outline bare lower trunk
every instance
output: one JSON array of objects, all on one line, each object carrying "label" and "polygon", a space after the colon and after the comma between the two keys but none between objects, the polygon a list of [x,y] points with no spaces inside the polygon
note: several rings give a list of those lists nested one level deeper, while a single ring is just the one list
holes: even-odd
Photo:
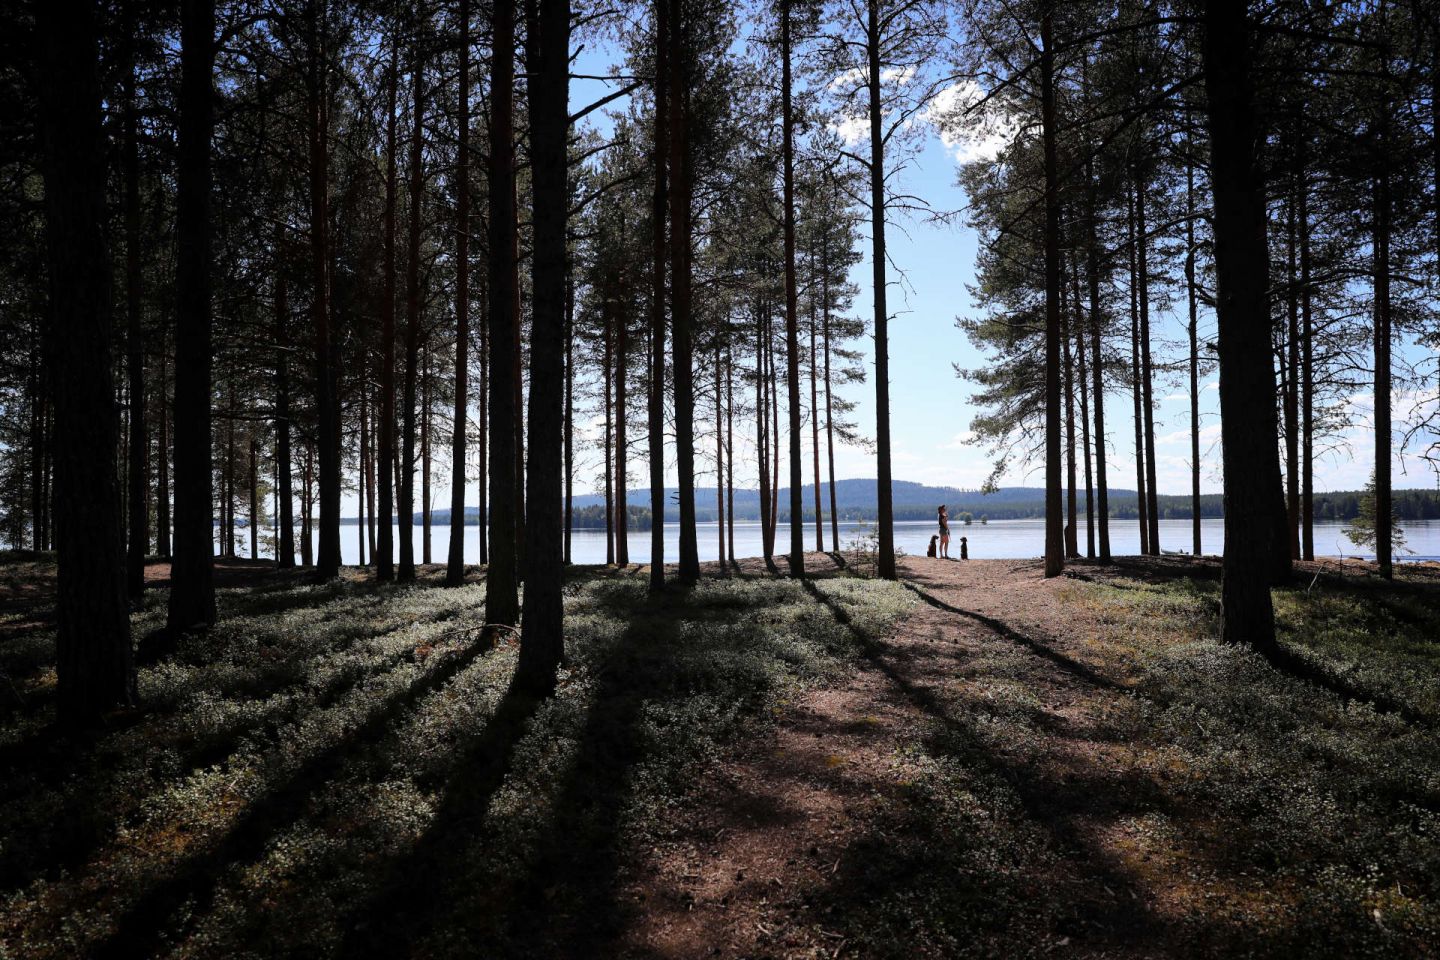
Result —
[{"label": "bare lower trunk", "polygon": [[[45,215],[52,298],[48,349],[55,417],[54,486],[58,556],[56,617],[57,709],[62,723],[87,725],[112,708],[137,702],[121,544],[122,522],[116,459],[118,421],[113,383],[110,265],[105,239],[105,153],[101,130],[98,33],[93,6],[40,4],[36,8],[40,97],[39,126],[45,187]],[[213,8],[187,2],[182,20],[182,106],[193,107],[196,93],[197,41],[213,22]],[[193,117],[184,117],[182,160],[194,160]],[[209,105],[207,73],[204,102]]]},{"label": "bare lower trunk", "polygon": [[456,340],[454,364],[454,399],[451,450],[452,473],[451,484],[451,514],[446,579],[447,585],[458,586],[464,582],[464,552],[469,360],[469,282],[470,176],[469,157],[470,116],[470,0],[459,0],[460,41],[459,49],[458,110],[459,125],[456,171]]},{"label": "bare lower trunk", "polygon": [[1045,194],[1045,240],[1046,346],[1045,375],[1046,518],[1045,577],[1055,577],[1063,571],[1065,550],[1061,496],[1061,352],[1059,216],[1059,173],[1058,169],[1052,26],[1053,10],[1047,4],[1042,20],[1041,35],[1042,135],[1044,143]]},{"label": "bare lower trunk", "polygon": [[[880,0],[867,0],[866,39],[868,99],[867,108],[870,130],[870,200],[871,216],[875,360],[877,474],[878,574],[885,579],[897,579],[894,546],[889,392],[888,322],[885,229],[886,214],[884,148],[884,106],[881,94],[881,57]],[[1058,461],[1054,477],[1058,483]]]},{"label": "bare lower trunk", "polygon": [[486,623],[512,626],[519,621],[517,531],[515,404],[518,382],[515,354],[519,333],[517,268],[514,241],[516,227],[513,105],[514,89],[514,0],[496,0],[492,10],[491,109],[488,167],[490,228],[488,256],[489,338],[489,465],[491,470],[489,560],[486,579]]},{"label": "bare lower trunk", "polygon": [[1278,504],[1279,468],[1276,448],[1275,385],[1268,344],[1266,208],[1263,175],[1256,161],[1256,127],[1248,3],[1243,0],[1215,0],[1206,7],[1202,48],[1211,144],[1223,465],[1225,492],[1225,544],[1222,579],[1223,636],[1226,641],[1244,644],[1268,653],[1275,649],[1274,624],[1270,585],[1276,527],[1272,514]]},{"label": "bare lower trunk", "polygon": [[174,631],[215,623],[216,612],[213,582],[213,526],[211,421],[211,337],[210,222],[213,44],[214,9],[212,0],[185,0],[182,13],[182,66],[177,174],[176,224],[177,228],[175,426],[174,438],[175,524],[167,625]]},{"label": "bare lower trunk", "polygon": [[668,0],[658,0],[655,4],[655,38],[653,191],[651,207],[652,243],[652,276],[650,330],[650,372],[647,403],[648,454],[650,479],[650,500],[652,519],[649,589],[654,592],[664,588],[664,462],[665,324],[666,260],[665,217],[668,206],[667,150],[669,141],[667,96],[670,52]]}]

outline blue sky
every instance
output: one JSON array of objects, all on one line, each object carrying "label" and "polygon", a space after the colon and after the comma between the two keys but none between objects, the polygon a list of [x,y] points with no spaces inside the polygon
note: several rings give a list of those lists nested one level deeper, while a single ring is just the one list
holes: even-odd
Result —
[{"label": "blue sky", "polygon": [[[969,488],[979,487],[993,467],[987,451],[970,440],[969,425],[976,412],[969,384],[955,376],[954,367],[974,368],[986,361],[955,325],[955,318],[975,312],[966,286],[973,282],[977,237],[971,229],[911,217],[892,218],[887,239],[891,261],[904,275],[892,273],[890,334],[893,471],[895,479]],[[1187,493],[1190,482],[1189,403],[1185,381],[1155,383],[1158,488],[1163,493]],[[945,143],[933,128],[926,127],[923,144],[897,186],[925,199],[936,212],[963,208],[966,197],[956,185],[956,151],[966,149],[963,131]],[[1349,400],[1357,426],[1319,457],[1316,466],[1316,491],[1360,488],[1367,481],[1373,457],[1373,440],[1367,430],[1371,400],[1358,394]],[[1134,488],[1135,474],[1130,394],[1118,391],[1107,394],[1109,478],[1112,488]],[[1217,381],[1213,374],[1201,383],[1202,489],[1208,493],[1221,490]],[[1160,312],[1152,317],[1156,356],[1179,358],[1185,335],[1180,317]],[[1435,487],[1435,474],[1413,454],[1396,453],[1395,487]],[[836,451],[836,478],[874,477],[874,457],[862,449],[842,448]],[[591,42],[576,61],[576,73],[602,75],[612,71],[613,53],[606,44]],[[852,277],[860,291],[854,309],[871,315],[871,266],[868,235]],[[873,382],[846,388],[855,403],[862,432],[873,438],[875,409]],[[1394,406],[1397,445],[1410,409],[1416,401],[1435,403],[1433,384],[1425,397],[1410,393],[1397,396]],[[572,83],[572,109],[578,109],[613,88],[589,80]],[[1038,464],[1015,464],[1004,478],[1006,484],[1040,485],[1045,480]],[[576,469],[576,492],[586,492],[598,469],[598,451],[576,454],[588,459]],[[736,466],[737,485],[754,485],[753,446],[746,441],[743,454],[749,462]],[[632,460],[633,482],[642,482],[647,473],[641,448]],[[700,462],[697,484],[713,485],[712,467]],[[448,503],[448,485],[442,480],[435,488],[436,504]],[[809,429],[805,430],[805,479],[810,482]],[[579,425],[589,436],[598,437],[598,424]],[[1202,338],[1214,318],[1201,314]],[[1417,356],[1415,348],[1398,345],[1399,354]],[[666,478],[675,483],[672,462]]]}]

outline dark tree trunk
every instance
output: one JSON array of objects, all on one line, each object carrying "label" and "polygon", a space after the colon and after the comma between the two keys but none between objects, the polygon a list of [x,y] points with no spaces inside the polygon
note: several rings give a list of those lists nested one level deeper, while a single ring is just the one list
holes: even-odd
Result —
[{"label": "dark tree trunk", "polygon": [[1133,195],[1126,195],[1129,209],[1127,218],[1128,240],[1130,310],[1131,382],[1133,405],[1134,443],[1137,484],[1137,514],[1141,555],[1147,555],[1152,552],[1149,534],[1143,423],[1143,396],[1140,354],[1139,286],[1138,282],[1137,245]]},{"label": "dark tree trunk", "polygon": [[689,25],[685,16],[683,0],[670,0],[670,136],[670,175],[672,183],[670,210],[670,237],[673,377],[679,512],[678,576],[682,583],[695,583],[699,578],[694,479],[695,454],[692,271],[692,181],[689,107],[690,55],[688,40]]},{"label": "dark tree trunk", "polygon": [[[894,543],[889,387],[888,325],[885,230],[886,216],[883,127],[884,109],[881,94],[881,37],[879,0],[867,0],[866,44],[868,80],[868,113],[870,140],[870,201],[872,220],[873,316],[875,351],[878,556],[877,570],[880,577],[893,580],[897,577]],[[1054,480],[1057,492],[1056,514],[1058,518],[1058,445]],[[1047,197],[1053,199],[1052,192],[1047,189]]]},{"label": "dark tree trunk", "polygon": [[838,552],[840,548],[838,529],[837,493],[835,483],[834,425],[833,420],[831,317],[829,236],[828,229],[822,239],[821,296],[822,302],[825,400],[826,404],[826,430],[827,472],[829,492],[832,548]]},{"label": "dark tree trunk", "polygon": [[259,490],[258,486],[259,470],[259,456],[258,441],[252,430],[249,447],[249,497],[250,495],[248,522],[249,532],[249,555],[252,560],[258,558],[259,509]]},{"label": "dark tree trunk", "polygon": [[757,313],[757,327],[759,336],[756,347],[756,440],[761,524],[762,528],[762,553],[767,563],[772,562],[773,554],[769,457],[769,434],[768,391],[765,386],[768,373],[766,366],[766,340],[769,335],[765,309],[761,308]]},{"label": "dark tree trunk", "polygon": [[341,412],[338,394],[339,379],[337,342],[331,327],[330,290],[329,193],[329,129],[328,52],[319,0],[307,0],[309,63],[307,82],[309,136],[310,249],[313,293],[311,306],[316,370],[316,430],[319,506],[317,573],[323,580],[337,577],[341,563],[340,528],[341,485]]},{"label": "dark tree trunk", "polygon": [[156,556],[162,560],[169,560],[171,556],[170,467],[169,399],[167,395],[168,366],[163,333],[158,351],[159,369],[157,397],[156,479]]},{"label": "dark tree trunk", "polygon": [[1373,184],[1372,232],[1374,311],[1373,335],[1375,460],[1374,465],[1376,562],[1381,576],[1389,580],[1393,575],[1391,467],[1392,447],[1391,382],[1391,302],[1390,279],[1391,189],[1385,152],[1388,147],[1383,121],[1377,145],[1377,171]]},{"label": "dark tree trunk", "polygon": [[1092,473],[1089,390],[1088,385],[1088,366],[1078,268],[1072,271],[1072,307],[1074,346],[1076,353],[1076,377],[1080,391],[1080,420],[1082,431],[1081,449],[1085,482],[1085,507],[1087,531],[1086,554],[1087,559],[1095,559],[1096,553],[1093,479]]},{"label": "dark tree trunk", "polygon": [[1299,228],[1301,317],[1301,414],[1302,559],[1314,561],[1313,446],[1313,326],[1311,290],[1310,228],[1308,199],[1309,187],[1305,159],[1308,134],[1302,132],[1300,143],[1302,158],[1299,164],[1298,212]]},{"label": "dark tree trunk", "polygon": [[616,331],[615,380],[615,490],[616,502],[615,525],[615,546],[616,562],[623,567],[630,563],[628,548],[628,445],[627,377],[629,360],[629,319],[625,312],[626,298],[617,298],[615,318]]},{"label": "dark tree trunk", "polygon": [[1154,421],[1153,368],[1151,352],[1149,292],[1148,232],[1146,205],[1147,178],[1142,174],[1136,176],[1135,193],[1137,228],[1137,260],[1139,287],[1140,327],[1140,339],[1146,483],[1146,516],[1148,524],[1148,537],[1151,555],[1160,555],[1159,519]]},{"label": "dark tree trunk", "polygon": [[573,423],[574,357],[574,286],[573,275],[567,275],[566,283],[565,330],[564,336],[565,348],[564,474],[564,491],[565,501],[563,535],[564,539],[563,552],[564,564],[572,564],[573,490]]},{"label": "dark tree trunk", "polygon": [[820,464],[819,423],[817,369],[817,320],[814,299],[812,295],[809,328],[810,337],[809,364],[813,493],[815,517],[816,552],[824,552],[824,519],[822,510]]},{"label": "dark tree trunk", "polygon": [[1286,292],[1286,337],[1285,378],[1283,400],[1285,422],[1287,531],[1291,560],[1298,560],[1301,556],[1300,534],[1299,431],[1298,413],[1299,393],[1299,314],[1296,254],[1297,234],[1295,197],[1293,189],[1287,201],[1286,248],[1287,253]]},{"label": "dark tree trunk", "polygon": [[[282,569],[294,568],[295,537],[293,511],[293,487],[289,369],[290,344],[288,331],[289,313],[287,286],[282,266],[275,264],[276,380],[276,455],[278,515],[277,566]],[[277,260],[280,249],[278,241],[276,246]]]},{"label": "dark tree trunk", "polygon": [[368,404],[365,374],[362,355],[362,365],[358,382],[359,399],[357,457],[357,530],[358,565],[365,566],[367,557],[366,544],[367,520],[366,516],[367,488],[367,467],[369,455],[368,416]]},{"label": "dark tree trunk", "polygon": [[[56,668],[58,677],[57,708],[62,723],[87,725],[111,708],[135,704],[136,693],[121,544],[122,521],[116,459],[118,421],[113,382],[110,265],[105,236],[105,153],[101,123],[98,29],[93,5],[38,4],[36,8],[40,105],[39,116],[51,298],[51,321],[47,347],[55,415],[54,496],[58,555]],[[213,22],[213,10],[187,2],[183,24],[185,92],[192,93],[196,37]]]},{"label": "dark tree trunk", "polygon": [[561,352],[553,348],[564,336],[566,279],[568,275],[567,216],[569,202],[567,151],[570,0],[529,0],[527,43],[529,109],[532,145],[534,250],[532,263],[533,341],[548,347],[532,351],[529,411],[529,453],[526,528],[526,579],[520,652],[514,684],[521,689],[544,696],[554,689],[558,667],[563,660],[562,453],[563,406],[556,387],[564,373]]},{"label": "dark tree trunk", "polygon": [[433,407],[431,392],[433,382],[432,355],[428,343],[423,352],[420,416],[420,446],[422,466],[421,477],[422,553],[422,562],[427,565],[432,564],[432,507],[431,484],[433,462],[431,444],[431,423]]},{"label": "dark tree trunk", "polygon": [[211,316],[210,242],[211,142],[213,124],[214,0],[183,0],[177,172],[176,227],[177,231],[175,425],[174,435],[175,525],[167,624],[172,631],[214,624],[216,615],[213,581],[213,522],[211,424]]},{"label": "dark tree trunk", "polygon": [[1095,181],[1091,162],[1087,158],[1086,169],[1087,205],[1086,221],[1087,239],[1086,247],[1089,306],[1088,324],[1091,348],[1090,354],[1093,385],[1095,428],[1094,438],[1097,498],[1098,554],[1100,562],[1107,564],[1112,560],[1109,532],[1106,432],[1104,414],[1104,364],[1101,342],[1102,315],[1101,308],[1099,255],[1095,203]]},{"label": "dark tree trunk", "polygon": [[615,521],[613,441],[614,433],[613,406],[613,306],[609,293],[604,296],[601,308],[603,323],[602,379],[603,383],[603,449],[605,530],[606,538],[606,563],[609,567],[615,563]]},{"label": "dark tree trunk", "polygon": [[395,530],[394,477],[391,466],[395,459],[395,343],[397,159],[397,123],[399,24],[392,24],[391,55],[387,73],[386,162],[384,217],[384,260],[382,271],[381,337],[382,355],[380,377],[381,399],[377,448],[379,492],[379,522],[375,578],[382,583],[395,579]]},{"label": "dark tree trunk", "polygon": [[789,567],[792,576],[804,576],[803,481],[801,454],[801,436],[798,321],[795,254],[794,170],[793,124],[791,94],[791,31],[790,0],[779,0],[781,27],[783,199],[785,304],[787,375],[790,534]]},{"label": "dark tree trunk", "polygon": [[416,451],[416,415],[421,319],[420,269],[421,209],[423,194],[423,63],[417,42],[412,52],[412,125],[409,149],[408,190],[409,198],[406,279],[406,319],[401,421],[401,466],[398,502],[399,546],[398,579],[405,583],[415,579],[414,534]]},{"label": "dark tree trunk", "polygon": [[726,347],[726,435],[725,454],[726,468],[725,479],[727,539],[727,558],[732,569],[738,569],[735,552],[734,468],[734,366],[732,346],[727,340]]},{"label": "dark tree trunk", "polygon": [[1195,556],[1202,554],[1200,482],[1199,384],[1198,299],[1196,275],[1196,255],[1194,189],[1194,163],[1187,163],[1186,206],[1186,243],[1185,270],[1188,312],[1190,419],[1191,453],[1192,549]]},{"label": "dark tree trunk", "polygon": [[489,441],[489,331],[488,268],[480,277],[480,291],[479,314],[482,319],[478,326],[479,341],[477,350],[479,362],[478,405],[477,469],[478,493],[477,542],[479,563],[483,566],[489,563],[489,494],[490,484],[488,471]]},{"label": "dark tree trunk", "polygon": [[723,370],[720,338],[716,337],[714,358],[715,392],[715,427],[716,431],[715,446],[716,478],[717,556],[718,564],[722,572],[727,570],[725,492],[725,446],[723,392]]},{"label": "dark tree trunk", "polygon": [[669,137],[668,122],[669,29],[668,0],[655,0],[655,40],[653,168],[653,190],[651,206],[652,238],[652,285],[650,331],[650,378],[647,403],[648,455],[650,476],[651,530],[651,559],[649,589],[654,592],[664,588],[664,434],[666,245],[666,212],[668,208],[668,182],[666,161]]},{"label": "dark tree trunk", "polygon": [[495,625],[514,625],[519,623],[516,484],[516,417],[515,400],[518,387],[515,355],[518,336],[518,283],[514,241],[516,226],[514,151],[514,0],[496,0],[493,6],[488,174],[490,227],[488,248],[489,347],[489,465],[491,470],[489,560],[486,577],[486,622]]},{"label": "dark tree trunk", "polygon": [[1256,151],[1258,139],[1248,6],[1246,0],[1213,0],[1205,9],[1202,49],[1212,156],[1212,177],[1224,487],[1225,546],[1222,571],[1223,638],[1228,642],[1245,644],[1270,654],[1275,650],[1274,619],[1270,590],[1280,478],[1276,445],[1275,380],[1269,349],[1269,334],[1265,186]]},{"label": "dark tree trunk", "polygon": [[[124,82],[125,107],[123,161],[124,197],[124,221],[126,249],[125,275],[127,326],[127,364],[129,401],[128,528],[125,582],[127,593],[132,599],[144,596],[146,551],[149,543],[148,482],[148,441],[146,425],[145,353],[142,330],[143,295],[140,244],[140,181],[138,147],[138,109],[136,99],[136,68],[133,62],[127,66]],[[134,22],[129,22],[132,58],[136,39]]]},{"label": "dark tree trunk", "polygon": [[[1075,416],[1074,387],[1075,377],[1074,360],[1070,344],[1071,320],[1065,316],[1062,328],[1063,381],[1066,457],[1066,510],[1065,549],[1067,558],[1078,558],[1078,506],[1077,453],[1075,441]],[[1061,279],[1062,299],[1064,283]]]},{"label": "dark tree trunk", "polygon": [[1056,117],[1052,28],[1053,10],[1047,5],[1042,19],[1041,32],[1042,133],[1044,145],[1045,193],[1046,381],[1046,541],[1044,571],[1047,578],[1059,575],[1064,569],[1064,537],[1061,492],[1061,360],[1059,213],[1059,178],[1056,139]]},{"label": "dark tree trunk", "polygon": [[460,28],[458,110],[459,127],[456,170],[456,327],[454,409],[451,451],[452,466],[450,536],[447,560],[446,585],[460,586],[464,580],[465,497],[468,413],[469,343],[469,277],[470,177],[469,152],[470,122],[470,0],[459,0]]}]

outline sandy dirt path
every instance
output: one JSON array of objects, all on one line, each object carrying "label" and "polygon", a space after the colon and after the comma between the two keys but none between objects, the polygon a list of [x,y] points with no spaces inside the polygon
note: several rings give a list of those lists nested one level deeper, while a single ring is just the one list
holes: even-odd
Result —
[{"label": "sandy dirt path", "polygon": [[677,816],[673,833],[636,869],[622,898],[634,919],[624,938],[621,955],[664,957],[827,957],[863,955],[818,893],[831,885],[850,848],[870,834],[872,822],[903,801],[907,774],[899,759],[925,729],[972,705],[980,712],[999,653],[1010,681],[1025,684],[1039,704],[1042,745],[1012,759],[1001,753],[986,762],[1009,783],[1053,856],[1033,882],[1037,894],[1065,902],[1039,941],[1026,943],[1015,955],[1057,949],[1070,956],[1159,956],[1172,940],[1167,902],[1187,899],[1166,877],[1176,865],[1130,851],[1123,823],[1149,792],[1133,747],[1112,736],[1114,715],[1129,708],[1128,678],[1093,660],[1086,642],[1097,626],[1063,599],[1068,580],[1045,581],[1038,561],[951,562],[911,557],[902,563],[902,579],[921,601],[890,637],[871,647],[848,682],[806,692],[771,727],[732,750]]}]

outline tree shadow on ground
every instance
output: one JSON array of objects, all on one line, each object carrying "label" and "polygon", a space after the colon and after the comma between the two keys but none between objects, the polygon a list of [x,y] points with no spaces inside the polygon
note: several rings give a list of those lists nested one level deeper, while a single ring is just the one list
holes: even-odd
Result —
[{"label": "tree shadow on ground", "polygon": [[309,757],[280,784],[250,803],[219,838],[156,878],[118,918],[110,935],[92,951],[94,956],[120,958],[155,955],[165,942],[183,939],[186,924],[207,911],[222,877],[230,870],[257,859],[272,836],[303,813],[304,801],[311,792],[338,774],[348,758],[358,749],[383,737],[397,718],[426,695],[438,689],[489,648],[480,642],[477,628],[476,641],[415,678],[406,689],[384,701],[335,743]]}]

